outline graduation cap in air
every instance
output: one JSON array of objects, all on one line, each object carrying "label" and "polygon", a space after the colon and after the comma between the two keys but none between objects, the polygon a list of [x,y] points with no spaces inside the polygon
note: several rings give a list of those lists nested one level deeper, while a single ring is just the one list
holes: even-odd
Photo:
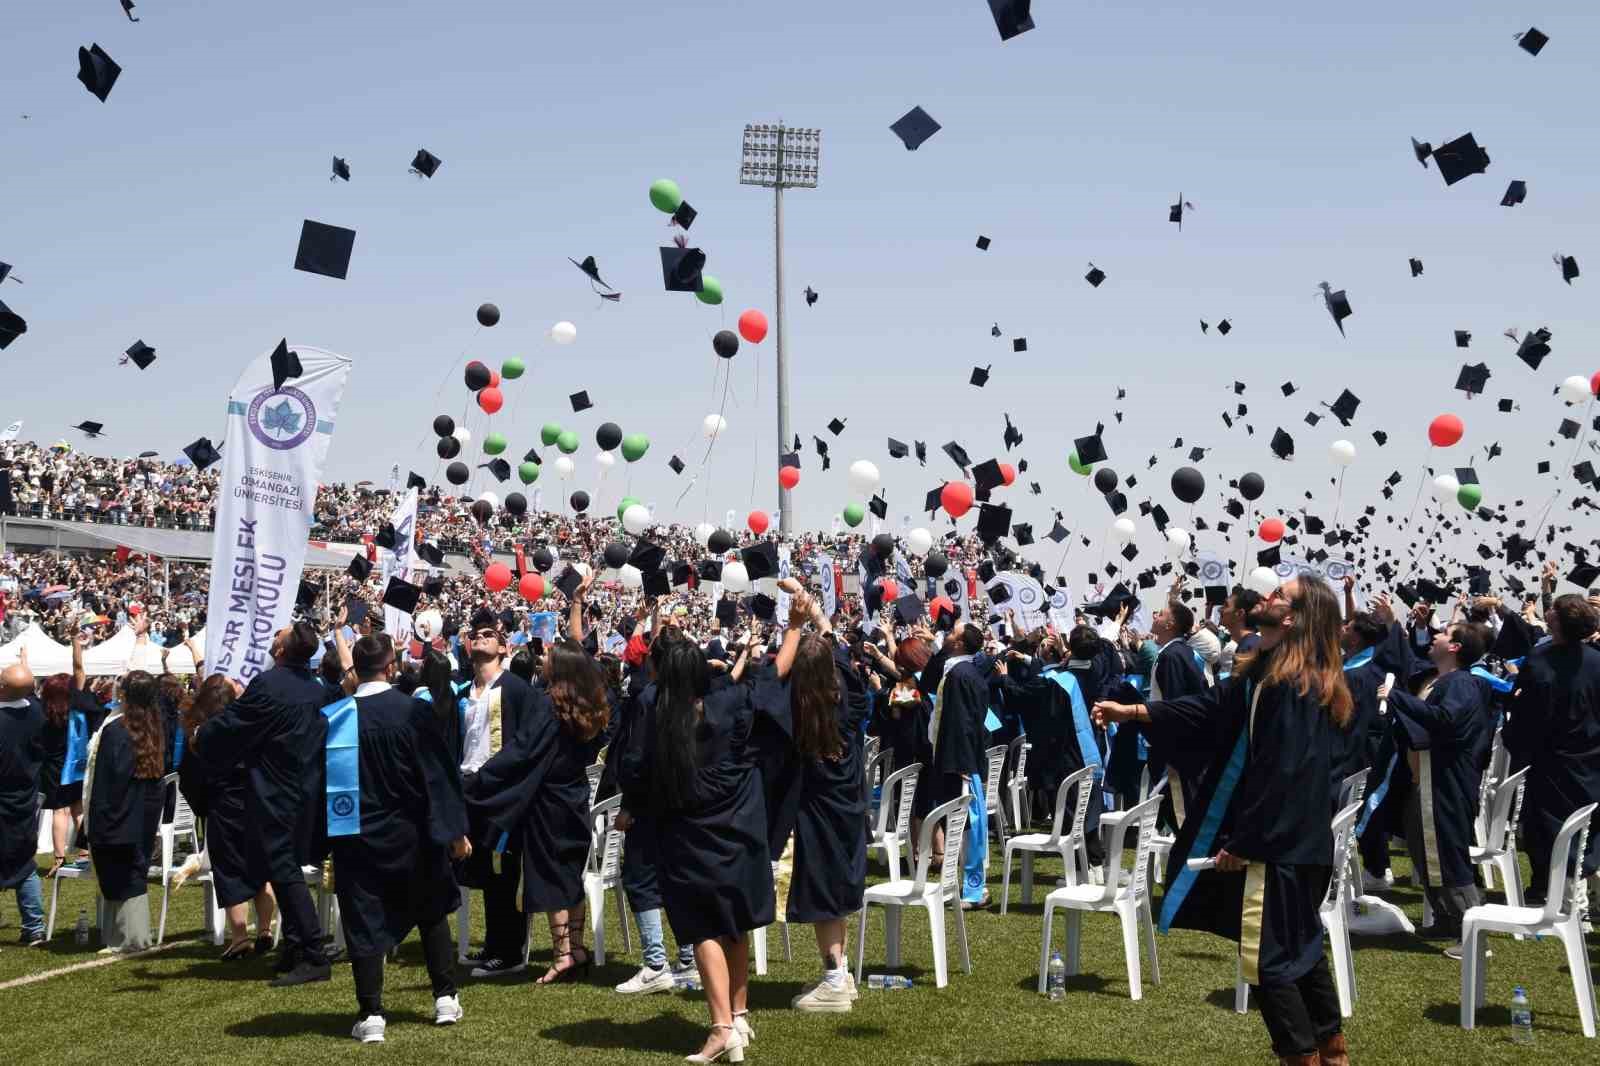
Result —
[{"label": "graduation cap in air", "polygon": [[413,471],[408,471],[408,476],[406,486],[407,490],[414,488],[421,490],[427,489],[427,482],[422,476]]},{"label": "graduation cap in air", "polygon": [[1342,336],[1346,333],[1342,324],[1344,319],[1351,316],[1353,312],[1345,290],[1332,290],[1330,284],[1325,281],[1319,284],[1327,311],[1333,319]]},{"label": "graduation cap in air", "polygon": [[1046,538],[1055,543],[1059,544],[1063,542],[1071,535],[1069,530],[1062,524],[1058,515],[1054,522],[1050,531],[1046,534]]},{"label": "graduation cap in air", "polygon": [[988,0],[990,9],[1002,41],[1006,41],[1034,29],[1035,24],[1031,16],[1031,0]]},{"label": "graduation cap in air", "polygon": [[1388,437],[1387,432],[1380,430],[1375,430],[1372,435],[1376,443],[1381,447],[1386,445]]},{"label": "graduation cap in air", "polygon": [[1535,27],[1530,27],[1530,29],[1516,36],[1520,48],[1534,56],[1538,56],[1549,40],[1548,36]]},{"label": "graduation cap in air", "polygon": [[304,220],[293,269],[340,279],[346,278],[356,234],[354,230],[309,220]]},{"label": "graduation cap in air", "polygon": [[1027,352],[1028,348],[1027,340],[1023,337],[1013,338],[1013,351],[1017,353]]},{"label": "graduation cap in air", "polygon": [[986,385],[989,377],[989,366],[983,367],[974,367],[970,376],[969,381],[971,385],[981,388]]},{"label": "graduation cap in air", "polygon": [[591,282],[591,287],[598,292],[601,288],[612,291],[616,290],[600,276],[599,270],[594,255],[586,256],[581,262],[568,257],[569,261],[587,276]]},{"label": "graduation cap in air", "polygon": [[432,566],[444,566],[444,552],[438,545],[430,541],[424,541],[417,546],[417,555]]},{"label": "graduation cap in air", "polygon": [[1581,274],[1575,257],[1562,254],[1558,252],[1553,256],[1553,260],[1558,264],[1561,270],[1563,279],[1568,285]]},{"label": "graduation cap in air", "polygon": [[942,505],[942,496],[943,484],[927,491],[925,495],[924,510],[928,511],[930,515],[938,511]]},{"label": "graduation cap in air", "polygon": [[991,328],[991,337],[998,338],[1002,336],[1002,331],[996,321]]},{"label": "graduation cap in air", "polygon": [[[659,571],[666,560],[666,548],[649,540],[641,538],[635,545],[627,559],[627,564],[633,566],[642,572]],[[751,577],[754,579],[758,576],[752,573]],[[760,576],[770,576],[764,573]]]},{"label": "graduation cap in air", "polygon": [[972,463],[969,455],[961,445],[953,440],[943,445],[941,450],[961,469],[964,475]]},{"label": "graduation cap in air", "polygon": [[1573,477],[1577,480],[1584,483],[1592,483],[1596,477],[1596,472],[1592,462],[1586,460],[1573,468]]},{"label": "graduation cap in air", "polygon": [[910,452],[909,448],[905,443],[890,437],[887,442],[888,452],[891,458],[902,459],[908,456]]},{"label": "graduation cap in air", "polygon": [[976,247],[980,250],[988,250],[991,243],[990,239],[987,236],[979,235],[976,241]]},{"label": "graduation cap in air", "polygon": [[221,455],[208,437],[201,437],[183,449],[184,454],[188,457],[197,471],[203,471],[220,460]]},{"label": "graduation cap in air", "polygon": [[423,591],[422,588],[396,576],[391,576],[382,596],[382,603],[406,614],[414,614]]},{"label": "graduation cap in air", "polygon": [[1354,418],[1361,400],[1348,390],[1344,389],[1334,403],[1330,405],[1325,405],[1332,414],[1345,426],[1350,426],[1350,420]]},{"label": "graduation cap in air", "polygon": [[[830,433],[835,436],[841,435],[845,428],[847,420],[835,417],[829,421],[827,427]],[[826,448],[824,447],[819,449],[822,454],[826,455]]]},{"label": "graduation cap in air", "polygon": [[1527,186],[1525,180],[1512,180],[1500,202],[1500,206],[1511,207],[1523,203],[1527,194]]},{"label": "graduation cap in air", "polygon": [[363,554],[357,554],[352,556],[347,569],[349,575],[359,581],[364,581],[370,576],[372,569],[372,562]]},{"label": "graduation cap in air", "polygon": [[120,74],[122,68],[95,42],[87,49],[80,47],[78,51],[79,66],[78,79],[92,95],[105,102]]},{"label": "graduation cap in air", "polygon": [[1567,575],[1567,580],[1578,586],[1586,589],[1592,586],[1600,575],[1600,566],[1583,563],[1576,566]]},{"label": "graduation cap in air", "polygon": [[1484,362],[1474,365],[1465,365],[1461,368],[1454,388],[1464,391],[1470,396],[1482,393],[1490,376],[1490,370]]},{"label": "graduation cap in air", "polygon": [[1074,449],[1080,465],[1087,466],[1094,463],[1107,461],[1108,457],[1100,433],[1074,439]]},{"label": "graduation cap in air", "polygon": [[579,413],[594,406],[590,399],[586,390],[569,395],[569,400],[574,413]]},{"label": "graduation cap in air", "polygon": [[133,0],[121,0],[121,5],[130,23],[137,23],[142,20],[134,17],[132,13],[135,7]]},{"label": "graduation cap in air", "polygon": [[1006,535],[1010,527],[1012,511],[1007,505],[981,504],[976,530],[981,540],[986,544],[991,543]]},{"label": "graduation cap in air", "polygon": [[801,468],[800,456],[798,451],[792,452],[780,453],[779,460],[779,469],[792,467],[797,470]]},{"label": "graduation cap in air", "polygon": [[1096,266],[1091,261],[1089,270],[1084,279],[1093,287],[1097,288],[1106,280],[1107,274]]},{"label": "graduation cap in air", "polygon": [[971,470],[976,490],[981,494],[985,494],[1004,485],[1004,479],[997,460],[991,459],[979,464]]},{"label": "graduation cap in air", "polygon": [[1424,273],[1424,266],[1422,260],[1414,257],[1409,259],[1409,266],[1412,278],[1420,276]]},{"label": "graduation cap in air", "polygon": [[868,502],[868,509],[875,516],[880,519],[887,519],[887,500],[881,495],[875,494]]},{"label": "graduation cap in air", "polygon": [[1209,324],[1204,320],[1200,320],[1199,324],[1202,332],[1204,334],[1208,333],[1210,328]]},{"label": "graduation cap in air", "polygon": [[1293,382],[1285,382],[1280,387],[1281,392],[1284,397],[1292,396],[1298,389]]},{"label": "graduation cap in air", "polygon": [[1469,132],[1434,149],[1431,154],[1447,186],[1451,186],[1471,175],[1485,172],[1491,161],[1486,151],[1478,145],[1473,134]]},{"label": "graduation cap in air", "polygon": [[916,106],[891,125],[890,129],[901,139],[907,149],[914,151],[942,128],[922,107]]},{"label": "graduation cap in air", "polygon": [[[1551,351],[1549,343],[1554,336],[1548,328],[1543,327],[1524,335],[1518,344],[1516,355],[1532,369],[1537,370],[1543,360]],[[1506,332],[1515,341],[1515,328]]]},{"label": "graduation cap in air", "polygon": [[349,165],[346,160],[340,157],[334,156],[332,159],[332,172],[330,177],[330,181],[342,179],[348,183],[351,178]]},{"label": "graduation cap in air", "polygon": [[706,255],[701,249],[681,247],[673,245],[661,247],[660,252],[665,290],[675,292],[698,292],[702,287],[702,271],[706,262]]},{"label": "graduation cap in air", "polygon": [[309,611],[313,609],[322,590],[314,583],[302,579],[299,583],[296,598],[296,607],[304,611]]},{"label": "graduation cap in air", "polygon": [[1454,336],[1456,347],[1461,348],[1465,348],[1469,347],[1471,339],[1471,332],[1466,330],[1454,330]]},{"label": "graduation cap in air", "polygon": [[804,296],[807,306],[813,306],[819,298],[819,294],[808,285],[804,290]]},{"label": "graduation cap in air", "polygon": [[669,573],[661,569],[641,569],[641,591],[648,596],[659,596],[666,595],[671,592],[672,584]]},{"label": "graduation cap in air", "polygon": [[1320,422],[1322,416],[1314,412],[1308,412],[1304,419],[1307,424],[1314,427]]},{"label": "graduation cap in air", "polygon": [[413,173],[425,178],[431,178],[442,163],[440,159],[425,149],[419,149],[416,153],[409,169]]},{"label": "graduation cap in air", "polygon": [[698,213],[687,201],[680,201],[679,205],[671,215],[671,223],[686,230],[690,228]]},{"label": "graduation cap in air", "polygon": [[511,474],[511,469],[508,461],[502,458],[494,458],[480,468],[487,469],[498,482],[503,483],[507,481]]},{"label": "graduation cap in air", "polygon": [[674,474],[681,474],[685,468],[685,464],[681,458],[675,454],[670,457],[668,465],[672,470]]},{"label": "graduation cap in air", "polygon": [[1181,232],[1183,217],[1185,210],[1194,210],[1193,204],[1184,200],[1180,192],[1177,202],[1169,206],[1169,222],[1177,224]]},{"label": "graduation cap in air", "polygon": [[1224,319],[1219,322],[1217,327],[1219,334],[1226,336],[1231,332],[1232,328],[1230,320]]},{"label": "graduation cap in air", "polygon": [[270,358],[274,392],[280,390],[286,381],[300,378],[304,372],[297,353],[289,349],[285,339],[281,339]]},{"label": "graduation cap in air", "polygon": [[141,340],[137,340],[126,350],[124,358],[119,362],[126,363],[131,361],[141,370],[146,369],[156,360],[155,349],[149,346]]},{"label": "graduation cap in air", "polygon": [[1281,428],[1276,428],[1269,448],[1278,459],[1288,460],[1293,458],[1295,447],[1293,438]]},{"label": "graduation cap in air", "polygon": [[1024,437],[1011,421],[1008,414],[1003,414],[1006,426],[1003,439],[1007,451],[1023,442]]}]

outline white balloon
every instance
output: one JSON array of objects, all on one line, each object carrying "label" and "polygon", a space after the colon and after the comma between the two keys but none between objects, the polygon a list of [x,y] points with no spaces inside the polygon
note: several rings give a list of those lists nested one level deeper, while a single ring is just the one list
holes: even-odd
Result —
[{"label": "white balloon", "polygon": [[1192,542],[1192,537],[1188,531],[1177,528],[1169,528],[1166,532],[1167,547],[1169,555],[1175,559],[1180,557],[1188,551]]},{"label": "white balloon", "polygon": [[442,632],[443,620],[440,612],[434,609],[428,609],[420,612],[415,616],[413,624],[414,631],[421,641],[430,642]]},{"label": "white balloon", "polygon": [[550,328],[550,336],[556,343],[564,345],[570,344],[575,341],[577,334],[576,326],[568,321],[560,321]]},{"label": "white balloon", "polygon": [[1261,566],[1252,570],[1245,582],[1247,588],[1265,597],[1278,588],[1279,580],[1277,573],[1270,567]]},{"label": "white balloon", "polygon": [[1112,524],[1111,535],[1119,543],[1129,543],[1134,539],[1137,533],[1136,527],[1132,520],[1125,517],[1120,517]]},{"label": "white balloon", "polygon": [[1436,477],[1433,482],[1433,494],[1436,500],[1443,504],[1455,501],[1460,489],[1460,483],[1453,475],[1443,474]]},{"label": "white balloon", "polygon": [[453,431],[452,436],[464,447],[470,443],[472,436],[469,430],[464,426],[459,426]]},{"label": "white balloon", "polygon": [[1347,440],[1342,439],[1334,442],[1330,445],[1330,456],[1335,464],[1344,467],[1351,465],[1356,459],[1356,449],[1353,443]]},{"label": "white balloon", "polygon": [[859,496],[868,497],[874,493],[881,481],[881,476],[878,467],[870,461],[862,459],[852,463],[849,469],[849,484],[852,491]]},{"label": "white balloon", "polygon": [[626,531],[630,534],[636,536],[643,534],[650,526],[650,513],[642,504],[633,504],[624,510],[622,517],[622,523]]},{"label": "white balloon", "polygon": [[609,469],[615,466],[616,460],[615,455],[607,451],[603,451],[596,454],[596,462],[603,468]]},{"label": "white balloon", "polygon": [[571,479],[575,471],[575,464],[570,456],[563,455],[556,459],[554,465],[558,476],[563,480]]},{"label": "white balloon", "polygon": [[703,421],[703,435],[709,439],[716,437],[727,429],[727,421],[721,415],[712,413],[706,416]]},{"label": "white balloon", "polygon": [[489,503],[492,508],[498,509],[500,504],[499,498],[495,492],[486,489],[477,499],[481,501]]},{"label": "white balloon", "polygon": [[1567,377],[1560,385],[1560,393],[1563,399],[1572,404],[1585,403],[1594,398],[1589,380],[1579,375]]},{"label": "white balloon", "polygon": [[624,587],[631,590],[640,588],[642,584],[642,572],[631,564],[625,564],[619,571],[619,580]]},{"label": "white balloon", "polygon": [[909,552],[914,556],[920,557],[925,555],[931,550],[933,539],[930,531],[925,528],[919,527],[913,529],[907,534],[906,545]]},{"label": "white balloon", "polygon": [[752,585],[746,569],[742,562],[731,562],[723,566],[721,577],[722,584],[732,593],[738,594],[747,593]]},{"label": "white balloon", "polygon": [[716,528],[712,523],[702,522],[695,527],[695,538],[697,543],[703,548],[708,547],[710,537],[715,533]]}]

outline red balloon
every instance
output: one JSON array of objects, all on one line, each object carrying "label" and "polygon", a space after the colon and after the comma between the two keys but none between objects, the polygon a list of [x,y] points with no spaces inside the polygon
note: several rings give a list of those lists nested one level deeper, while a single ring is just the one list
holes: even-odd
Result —
[{"label": "red balloon", "polygon": [[510,568],[501,562],[494,562],[487,567],[484,573],[484,584],[492,592],[500,592],[506,589],[511,583],[512,575]]},{"label": "red balloon", "polygon": [[489,387],[497,388],[502,384],[500,371],[491,369]]},{"label": "red balloon", "polygon": [[1600,371],[1598,371],[1591,377],[1590,384],[1591,390],[1596,396],[1600,396]]},{"label": "red balloon", "polygon": [[959,518],[970,510],[974,501],[973,487],[964,482],[947,482],[941,491],[940,500],[943,507],[952,518]]},{"label": "red balloon", "polygon": [[788,466],[780,468],[778,479],[781,486],[785,489],[793,489],[800,482],[800,471],[797,467]]},{"label": "red balloon", "polygon": [[750,309],[743,312],[738,319],[738,328],[741,336],[750,343],[760,343],[768,333],[768,325],[766,317],[760,310]]},{"label": "red balloon", "polygon": [[500,389],[493,386],[489,386],[480,391],[477,395],[477,402],[482,410],[491,415],[497,413],[503,407],[503,395]]},{"label": "red balloon", "polygon": [[900,597],[900,591],[897,582],[892,579],[885,578],[880,580],[880,587],[883,597],[883,603],[892,603]]},{"label": "red balloon", "polygon": [[1264,520],[1261,524],[1259,531],[1259,535],[1262,540],[1269,543],[1277,543],[1282,539],[1286,531],[1285,523],[1280,518],[1272,517]]},{"label": "red balloon", "polygon": [[1016,481],[1016,470],[1010,463],[999,463],[999,469],[1005,486],[1009,487]]},{"label": "red balloon", "polygon": [[1437,447],[1448,447],[1457,443],[1464,435],[1464,424],[1458,416],[1451,414],[1442,414],[1433,419],[1427,431],[1431,444]]},{"label": "red balloon", "polygon": [[543,578],[540,574],[531,572],[524,574],[519,583],[519,592],[522,598],[530,602],[536,601],[544,595],[545,587]]},{"label": "red balloon", "polygon": [[956,609],[952,600],[942,595],[933,599],[928,606],[928,612],[930,619],[937,623],[943,612],[949,612],[953,615]]},{"label": "red balloon", "polygon": [[754,509],[749,515],[747,520],[750,530],[758,535],[762,535],[768,530],[770,523],[769,516],[763,511]]}]

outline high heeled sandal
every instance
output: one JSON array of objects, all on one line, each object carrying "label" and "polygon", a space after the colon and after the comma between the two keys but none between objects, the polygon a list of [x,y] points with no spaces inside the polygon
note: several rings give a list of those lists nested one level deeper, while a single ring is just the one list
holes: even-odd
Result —
[{"label": "high heeled sandal", "polygon": [[738,1010],[733,1013],[733,1025],[747,1045],[753,1044],[756,1034],[748,1020],[749,1010]]},{"label": "high heeled sandal", "polygon": [[[581,943],[585,924],[581,921],[576,923],[567,923],[551,928],[552,941],[557,944],[562,940],[568,940],[568,951],[553,955],[551,968],[535,982],[541,985],[574,982],[580,978],[587,978],[592,968],[593,959],[585,946]],[[566,968],[558,969],[557,965],[562,959],[575,960]],[[582,961],[576,961],[576,954],[582,952]]]},{"label": "high heeled sandal", "polygon": [[745,1041],[735,1026],[731,1024],[715,1024],[711,1026],[712,1031],[723,1030],[727,1031],[727,1038],[723,1047],[714,1054],[709,1056],[699,1052],[685,1057],[684,1061],[689,1063],[704,1064],[719,1062],[725,1055],[729,1063],[740,1063],[744,1061]]}]

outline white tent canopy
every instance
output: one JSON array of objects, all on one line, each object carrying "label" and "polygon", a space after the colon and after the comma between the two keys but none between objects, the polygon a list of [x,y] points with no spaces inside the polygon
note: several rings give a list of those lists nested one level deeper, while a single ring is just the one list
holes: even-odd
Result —
[{"label": "white tent canopy", "polygon": [[[158,674],[162,672],[161,647],[147,640],[141,647],[130,625],[123,627],[107,641],[84,651],[84,671],[89,676],[118,676],[136,669]],[[72,666],[72,648],[52,640],[37,624],[31,624],[16,639],[0,647],[0,669],[18,663],[23,647],[27,650],[29,668],[37,680],[59,673],[70,673]],[[175,674],[189,675],[195,673],[195,664],[187,648],[180,646],[171,649],[167,656],[166,671]],[[204,647],[205,635],[203,631],[193,637],[197,646]]]}]

